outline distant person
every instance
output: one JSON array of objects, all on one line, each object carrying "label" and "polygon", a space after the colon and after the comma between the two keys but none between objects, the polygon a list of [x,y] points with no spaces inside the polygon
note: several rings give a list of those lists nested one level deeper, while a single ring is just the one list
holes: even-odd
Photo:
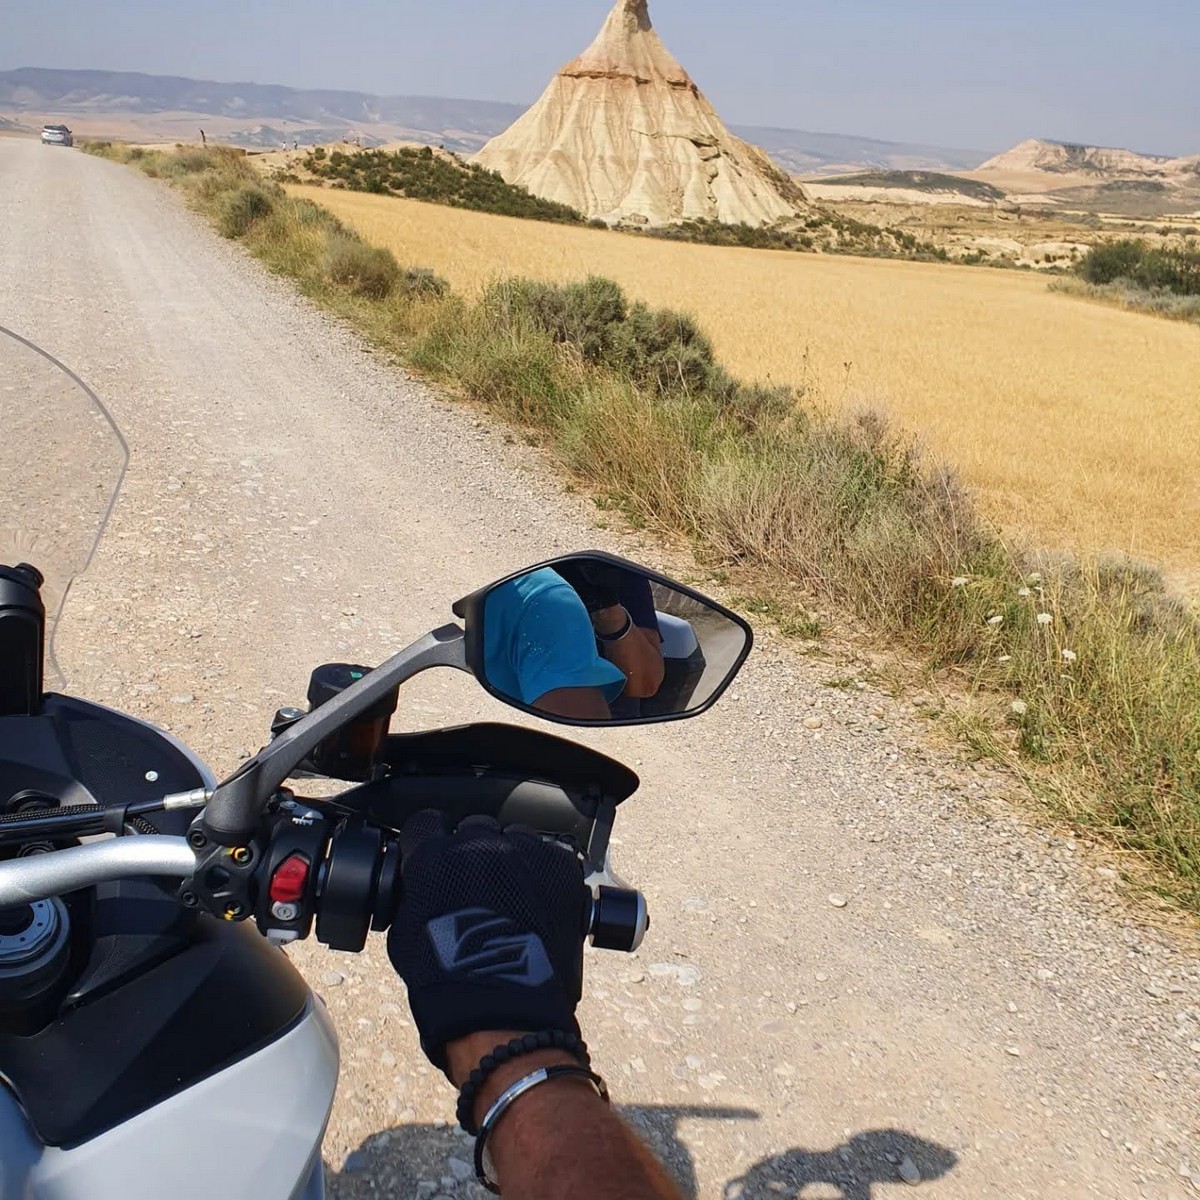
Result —
[{"label": "distant person", "polygon": [[293,151],[298,151],[298,145],[299,147],[298,138],[293,141]]},{"label": "distant person", "polygon": [[204,130],[200,128],[200,134],[202,142],[202,146],[207,147],[207,142],[206,135]]}]

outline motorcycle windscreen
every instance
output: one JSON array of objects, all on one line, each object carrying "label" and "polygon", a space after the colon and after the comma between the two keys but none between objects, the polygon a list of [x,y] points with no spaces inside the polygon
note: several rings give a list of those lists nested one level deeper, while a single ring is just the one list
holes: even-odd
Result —
[{"label": "motorcycle windscreen", "polygon": [[33,565],[42,575],[47,631],[47,687],[61,688],[64,681],[54,650],[54,633],[72,581],[87,567],[113,508],[128,459],[127,446],[112,418],[94,393],[65,366],[21,336],[0,327],[0,566]]}]

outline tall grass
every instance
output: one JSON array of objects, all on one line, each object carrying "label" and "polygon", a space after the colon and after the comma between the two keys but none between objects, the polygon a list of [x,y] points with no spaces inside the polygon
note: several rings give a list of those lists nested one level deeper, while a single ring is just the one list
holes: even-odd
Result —
[{"label": "tall grass", "polygon": [[[841,606],[878,633],[918,653],[931,671],[949,670],[976,693],[987,748],[1028,766],[1035,784],[1061,813],[1157,867],[1164,890],[1200,910],[1200,617],[1168,596],[1156,571],[1128,561],[1076,563],[1012,548],[982,519],[954,474],[932,463],[875,412],[835,418],[801,390],[743,385],[723,369],[706,334],[688,316],[630,303],[617,285],[599,278],[558,286],[517,279],[496,281],[472,301],[450,293],[434,276],[401,268],[389,254],[366,245],[324,209],[268,185],[269,212],[257,211],[239,236],[253,253],[415,366],[540,436],[568,471],[643,523],[691,538],[702,556],[750,572],[769,593],[790,600],[799,592]],[[244,160],[217,150],[202,158],[103,150],[180,184],[218,224],[255,180]]]},{"label": "tall grass", "polygon": [[1176,320],[1200,324],[1200,295],[1184,295],[1162,288],[1145,288],[1123,279],[1108,283],[1092,283],[1077,277],[1067,276],[1051,282],[1049,290],[1104,303],[1130,311],[1141,312]]}]

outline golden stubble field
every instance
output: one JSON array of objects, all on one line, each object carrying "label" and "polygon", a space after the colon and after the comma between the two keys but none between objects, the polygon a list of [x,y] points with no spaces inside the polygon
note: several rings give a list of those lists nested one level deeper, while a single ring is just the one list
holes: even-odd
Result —
[{"label": "golden stubble field", "polygon": [[711,334],[724,361],[742,377],[805,384],[828,405],[881,407],[959,469],[1001,526],[1034,537],[1042,546],[1126,551],[1160,563],[1189,588],[1200,578],[1200,336],[1198,328],[1049,293],[1044,277],[988,269],[695,246],[492,216],[406,200],[296,185],[287,190],[316,198],[373,243],[389,246],[404,265],[431,267],[468,294],[496,276],[521,274],[560,281],[595,273],[615,278],[636,298],[691,311]]}]

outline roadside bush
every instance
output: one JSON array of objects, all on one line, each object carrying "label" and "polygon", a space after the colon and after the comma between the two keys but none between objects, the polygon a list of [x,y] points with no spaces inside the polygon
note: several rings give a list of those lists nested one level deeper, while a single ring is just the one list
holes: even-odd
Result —
[{"label": "roadside bush", "polygon": [[415,299],[436,299],[446,296],[449,292],[449,283],[430,269],[426,268],[403,268],[398,279],[398,290],[404,294]]},{"label": "roadside bush", "polygon": [[350,234],[343,222],[330,211],[305,198],[290,198],[289,205],[291,215],[299,226],[307,228],[316,228]]},{"label": "roadside bush", "polygon": [[1080,262],[1078,273],[1088,283],[1101,286],[1122,282],[1151,291],[1162,290],[1185,296],[1200,295],[1200,249],[1193,246],[1152,246],[1140,239],[1122,239],[1094,246]]},{"label": "roadside bush", "polygon": [[1049,290],[1102,302],[1131,311],[1141,312],[1181,321],[1200,323],[1200,295],[1181,295],[1162,289],[1151,290],[1139,287],[1123,279],[1104,285],[1092,284],[1076,277],[1072,276],[1054,280]]},{"label": "roadside bush", "polygon": [[259,186],[251,184],[240,186],[223,196],[217,212],[217,227],[225,237],[233,239],[245,237],[256,222],[271,215],[274,209],[274,198]]},{"label": "roadside bush", "polygon": [[194,174],[210,169],[216,160],[213,154],[206,150],[200,149],[182,149],[170,157],[171,174],[178,175],[185,175]]},{"label": "roadside bush", "polygon": [[713,394],[725,391],[730,381],[716,360],[712,343],[690,316],[663,309],[653,309],[640,302],[631,305],[618,283],[594,275],[580,282],[560,285],[519,278],[500,281],[487,289],[480,303],[514,334],[529,328],[548,334],[555,342],[572,348],[586,363],[622,374],[638,385],[660,395],[678,391]]},{"label": "roadside bush", "polygon": [[334,232],[329,237],[324,258],[324,272],[332,282],[347,288],[356,295],[371,299],[382,299],[390,296],[400,280],[401,274],[400,268],[391,252],[387,249],[369,246],[354,235],[344,232]]}]

